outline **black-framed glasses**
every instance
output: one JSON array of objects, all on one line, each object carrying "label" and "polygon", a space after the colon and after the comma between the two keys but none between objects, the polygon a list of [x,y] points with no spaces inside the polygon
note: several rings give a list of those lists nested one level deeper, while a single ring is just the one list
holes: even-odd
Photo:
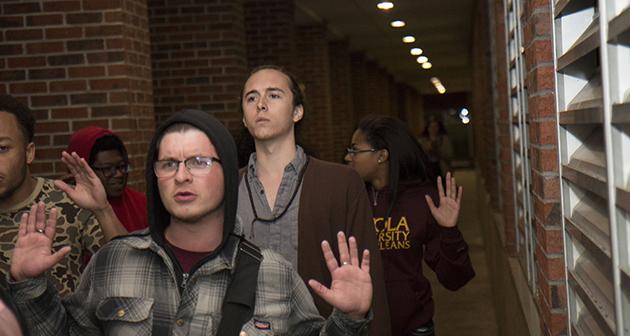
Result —
[{"label": "black-framed glasses", "polygon": [[124,174],[128,173],[129,169],[129,164],[125,162],[120,163],[120,164],[112,166],[106,166],[100,167],[94,166],[90,167],[96,172],[99,172],[104,176],[108,178],[114,176],[118,172],[120,172]]},{"label": "black-framed glasses", "polygon": [[350,148],[346,148],[346,153],[350,155],[354,155],[360,153],[372,152],[376,152],[378,150],[376,149],[370,148],[372,149],[362,149]]},{"label": "black-framed glasses", "polygon": [[168,178],[174,176],[177,172],[181,163],[184,163],[184,165],[190,174],[197,176],[205,176],[211,171],[211,167],[216,163],[221,163],[220,159],[215,157],[195,156],[182,160],[159,160],[154,162],[154,172],[158,178]]}]

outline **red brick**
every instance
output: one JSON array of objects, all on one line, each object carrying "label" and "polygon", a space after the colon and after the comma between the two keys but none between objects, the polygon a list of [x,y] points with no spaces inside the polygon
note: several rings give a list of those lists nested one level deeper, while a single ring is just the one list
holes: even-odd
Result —
[{"label": "red brick", "polygon": [[558,172],[558,152],[557,148],[544,148],[530,147],[530,157],[531,167],[536,170],[540,171],[551,172]]},{"label": "red brick", "polygon": [[542,121],[538,122],[534,121],[530,121],[529,130],[529,143],[536,145],[557,145],[557,125],[554,119],[547,121]]},{"label": "red brick", "polygon": [[[563,253],[564,249],[563,242],[563,232],[561,228],[548,228],[544,226],[539,223],[536,223],[536,234],[537,242],[542,246],[540,247],[549,253],[555,253],[559,254]],[[535,223],[538,221],[534,219]]]},{"label": "red brick", "polygon": [[33,137],[33,141],[37,148],[44,146],[49,146],[50,144],[50,136],[48,135],[36,135]]},{"label": "red brick", "polygon": [[32,162],[29,166],[29,170],[33,173],[37,175],[41,175],[43,173],[51,172],[53,169],[53,165],[51,162],[47,162],[35,161],[36,162]]},{"label": "red brick", "polygon": [[538,173],[534,171],[532,174],[532,186],[533,184],[532,192],[542,198],[546,200],[552,199],[553,200],[559,199],[560,193],[559,176],[543,176]]},{"label": "red brick", "polygon": [[92,120],[78,121],[73,121],[72,124],[72,130],[73,132],[85,127],[90,126],[95,126],[105,128],[109,128],[109,123],[107,119],[90,119]]},{"label": "red brick", "polygon": [[[63,133],[67,133],[69,131],[68,122],[52,121],[44,121],[42,122],[38,122],[35,127],[35,133],[38,134]],[[38,149],[38,158],[40,153]]]},{"label": "red brick", "polygon": [[104,40],[100,39],[84,39],[82,40],[75,40],[67,42],[67,47],[68,51],[76,51],[95,50],[99,50],[104,49]]},{"label": "red brick", "polygon": [[11,68],[22,68],[41,67],[46,65],[46,58],[40,56],[38,57],[30,56],[28,57],[18,57],[8,58],[8,66]]},{"label": "red brick", "polygon": [[4,29],[13,28],[24,27],[24,25],[23,16],[13,16],[4,15],[0,16],[0,26],[4,28]]},{"label": "red brick", "polygon": [[70,143],[69,142],[71,135],[69,134],[61,134],[59,135],[53,135],[53,145],[58,146],[66,146]]},{"label": "red brick", "polygon": [[529,72],[527,77],[528,85],[528,90],[530,94],[542,91],[553,91],[555,88],[555,71],[552,63],[547,66],[542,66],[535,69]]},{"label": "red brick", "polygon": [[121,0],[83,0],[83,8],[88,11],[91,10],[100,10],[115,9],[119,9],[123,6]]},{"label": "red brick", "polygon": [[27,17],[27,26],[46,26],[59,25],[63,23],[63,14],[46,14],[44,15],[36,15]]},{"label": "red brick", "polygon": [[33,13],[40,12],[41,8],[39,2],[24,2],[26,3],[4,4],[3,7],[3,15],[20,14]]},{"label": "red brick", "polygon": [[536,264],[539,271],[547,280],[551,280],[562,281],[566,279],[564,257],[562,254],[546,254],[542,251],[541,247],[537,243],[535,255],[536,259]]},{"label": "red brick", "polygon": [[114,79],[90,80],[89,84],[90,84],[90,90],[108,91],[126,89],[129,87],[128,79],[124,78],[117,78]]},{"label": "red brick", "polygon": [[107,102],[107,93],[86,93],[84,94],[76,94],[70,95],[70,99],[73,105],[86,104],[102,104]]},{"label": "red brick", "polygon": [[551,93],[550,94],[538,95],[530,95],[528,98],[528,111],[531,117],[533,118],[556,117],[555,108],[555,96]]},{"label": "red brick", "polygon": [[53,120],[62,119],[84,119],[89,117],[88,113],[88,109],[85,107],[67,107],[65,108],[61,108],[51,109],[51,117]]},{"label": "red brick", "polygon": [[[63,148],[39,148],[41,149],[37,149],[37,156],[39,160],[59,160],[61,157],[61,153],[63,150]],[[37,129],[39,125],[40,124],[36,125],[36,129]]]},{"label": "red brick", "polygon": [[18,55],[23,53],[23,49],[21,44],[2,44],[4,45],[0,45],[0,56],[14,55]]},{"label": "red brick", "polygon": [[46,36],[46,39],[64,39],[81,38],[83,35],[83,31],[81,27],[66,27],[62,28],[47,28],[45,32]]},{"label": "red brick", "polygon": [[26,78],[26,71],[20,70],[15,70],[11,71],[0,71],[0,81],[14,81],[25,80]]},{"label": "red brick", "polygon": [[76,25],[101,23],[103,19],[102,18],[102,13],[81,12],[79,13],[71,14],[67,14],[66,17],[68,24]]},{"label": "red brick", "polygon": [[33,80],[36,79],[56,79],[65,78],[65,68],[45,68],[41,69],[29,69],[29,79]]},{"label": "red brick", "polygon": [[35,43],[30,43],[26,45],[28,55],[38,54],[59,53],[64,51],[64,47],[62,42],[39,42]]},{"label": "red brick", "polygon": [[45,96],[31,96],[31,106],[35,107],[54,106],[59,106],[67,104],[67,97],[64,95],[47,95]]},{"label": "red brick", "polygon": [[87,66],[83,67],[74,67],[68,68],[68,74],[70,78],[85,78],[100,77],[105,76],[105,68],[102,66]]},{"label": "red brick", "polygon": [[22,29],[18,30],[6,30],[5,32],[6,40],[11,41],[35,40],[39,40],[43,39],[43,30],[39,29]]},{"label": "red brick", "polygon": [[112,129],[117,130],[126,129],[133,130],[137,129],[137,124],[136,120],[132,119],[113,119],[112,122]]},{"label": "red brick", "polygon": [[85,63],[85,59],[83,54],[63,54],[65,55],[60,55],[48,56],[47,59],[48,64],[52,66],[69,65],[79,65]]},{"label": "red brick", "polygon": [[[45,13],[46,12],[64,12],[77,11],[81,9],[80,5],[80,1],[52,1],[48,0],[43,3]],[[70,23],[72,22],[67,22]]]},{"label": "red brick", "polygon": [[26,94],[39,93],[46,92],[47,87],[45,82],[27,82],[23,83],[14,83],[10,84],[10,92],[14,94]]},{"label": "red brick", "polygon": [[125,54],[121,51],[115,52],[105,52],[93,53],[87,54],[87,59],[90,64],[103,63],[110,63],[121,62],[125,60]]},{"label": "red brick", "polygon": [[118,11],[115,11],[111,12],[106,12],[105,15],[105,22],[122,22],[124,17],[122,12]]},{"label": "red brick", "polygon": [[62,81],[58,81],[50,82],[50,92],[64,92],[83,91],[87,89],[86,81],[82,80],[66,80]]},{"label": "red brick", "polygon": [[85,28],[85,33],[87,37],[94,37],[115,36],[122,35],[122,25],[100,25],[98,26],[90,26]]},{"label": "red brick", "polygon": [[540,199],[536,197],[532,197],[533,205],[534,215],[539,222],[543,225],[548,226],[554,226],[557,228],[561,227],[561,222],[562,216],[559,201],[545,202]]}]

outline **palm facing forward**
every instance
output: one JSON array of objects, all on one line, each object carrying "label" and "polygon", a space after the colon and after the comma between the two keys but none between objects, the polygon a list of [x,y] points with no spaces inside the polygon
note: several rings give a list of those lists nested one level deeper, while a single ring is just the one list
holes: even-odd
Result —
[{"label": "palm facing forward", "polygon": [[439,194],[439,207],[437,207],[429,195],[425,195],[426,201],[434,218],[435,218],[439,225],[443,227],[452,227],[456,226],[459,214],[461,201],[463,190],[462,186],[457,187],[454,176],[453,178],[449,171],[446,176],[446,192],[442,186],[441,177],[438,176],[437,181],[437,186]]},{"label": "palm facing forward", "polygon": [[55,234],[57,210],[53,208],[46,220],[45,207],[43,201],[37,204],[33,205],[29,213],[22,215],[19,228],[18,237],[11,260],[10,272],[13,279],[19,281],[39,276],[51,268],[70,252],[70,247],[66,246],[54,253],[51,252],[52,248],[52,244]]},{"label": "palm facing forward", "polygon": [[344,233],[340,231],[337,235],[338,243],[339,257],[341,264],[340,266],[327,241],[322,242],[322,249],[325,261],[330,272],[332,280],[330,288],[326,287],[316,280],[309,280],[309,284],[314,291],[327,302],[337,309],[349,315],[351,318],[358,319],[364,318],[370,308],[372,299],[372,284],[369,272],[370,265],[369,258],[369,251],[365,250],[362,255],[362,260],[359,261],[356,238],[352,237],[349,238],[349,250]]}]

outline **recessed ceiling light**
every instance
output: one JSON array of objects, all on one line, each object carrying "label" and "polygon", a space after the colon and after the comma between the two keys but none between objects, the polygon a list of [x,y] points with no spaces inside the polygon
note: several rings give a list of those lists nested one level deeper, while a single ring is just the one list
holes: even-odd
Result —
[{"label": "recessed ceiling light", "polygon": [[422,54],[423,52],[424,51],[420,48],[412,48],[410,51],[411,55],[417,56]]},{"label": "recessed ceiling light", "polygon": [[391,2],[387,1],[383,1],[377,4],[377,8],[383,10],[389,10],[393,8],[394,6],[395,5]]},{"label": "recessed ceiling light", "polygon": [[439,83],[441,84],[440,80],[436,77],[432,77],[430,80],[430,81],[433,85],[437,85]]},{"label": "recessed ceiling light", "polygon": [[429,59],[425,56],[419,56],[416,60],[418,63],[423,64],[427,62],[428,60]]},{"label": "recessed ceiling light", "polygon": [[392,21],[390,24],[392,27],[397,28],[403,27],[407,24],[404,21],[400,20],[394,20],[396,21]]},{"label": "recessed ceiling light", "polygon": [[466,108],[462,108],[460,112],[460,116],[468,116],[469,112],[470,111]]},{"label": "recessed ceiling light", "polygon": [[424,69],[428,69],[432,68],[432,64],[429,62],[426,62],[422,63],[422,68]]},{"label": "recessed ceiling light", "polygon": [[440,94],[444,94],[446,91],[446,89],[442,86],[438,87],[437,88],[437,89]]},{"label": "recessed ceiling light", "polygon": [[408,35],[410,36],[404,36],[402,39],[403,42],[406,43],[411,43],[415,42],[415,38],[416,37]]},{"label": "recessed ceiling light", "polygon": [[470,118],[466,117],[462,117],[464,118],[461,118],[463,124],[468,124],[470,122]]}]

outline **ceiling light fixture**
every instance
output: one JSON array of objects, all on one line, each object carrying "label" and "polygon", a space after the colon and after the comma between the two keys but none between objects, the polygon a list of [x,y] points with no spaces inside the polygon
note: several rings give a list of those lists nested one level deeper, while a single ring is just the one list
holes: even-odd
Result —
[{"label": "ceiling light fixture", "polygon": [[394,6],[395,5],[391,2],[387,1],[382,1],[377,4],[377,8],[383,10],[389,10],[393,8]]},{"label": "ceiling light fixture", "polygon": [[420,48],[412,48],[410,51],[411,55],[417,56],[422,54],[423,52],[424,51]]},{"label": "ceiling light fixture", "polygon": [[428,69],[432,68],[432,64],[429,62],[426,62],[422,63],[422,68],[424,69]]},{"label": "ceiling light fixture", "polygon": [[410,35],[406,36],[405,35],[402,39],[403,42],[406,43],[411,43],[415,42],[415,37]]},{"label": "ceiling light fixture", "polygon": [[400,20],[395,20],[390,23],[391,27],[398,28],[403,27],[407,24],[404,21]]},{"label": "ceiling light fixture", "polygon": [[424,56],[419,56],[419,58],[418,56],[416,60],[417,62],[418,63],[423,64],[427,62],[428,62],[428,57]]},{"label": "ceiling light fixture", "polygon": [[430,81],[434,86],[436,89],[440,94],[444,94],[446,91],[446,89],[439,79],[436,77],[432,77],[430,80]]}]

